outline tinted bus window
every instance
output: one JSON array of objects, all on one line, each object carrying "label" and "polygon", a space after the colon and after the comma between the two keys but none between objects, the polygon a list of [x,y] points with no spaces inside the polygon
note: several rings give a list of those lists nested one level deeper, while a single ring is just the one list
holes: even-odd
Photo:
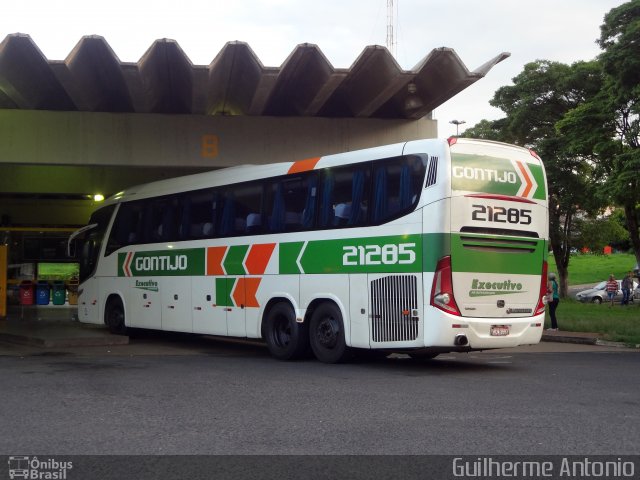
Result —
[{"label": "tinted bus window", "polygon": [[266,203],[267,210],[268,232],[273,233],[299,231],[305,229],[310,229],[314,226],[317,185],[317,175],[300,176],[292,178],[287,177],[280,179],[269,185]]},{"label": "tinted bus window", "polygon": [[370,181],[369,164],[361,164],[353,166],[326,170],[322,184],[319,226],[323,228],[349,227],[366,225],[368,221],[368,208]]},{"label": "tinted bus window", "polygon": [[382,161],[374,163],[373,176],[373,199],[372,224],[384,223],[402,215],[415,208],[420,194],[425,173],[426,159],[419,156],[407,156]]},{"label": "tinted bus window", "polygon": [[144,207],[143,202],[128,202],[120,205],[117,215],[111,230],[106,249],[105,255],[109,255],[113,252],[125,246],[142,242],[142,238],[144,231],[143,219]]}]

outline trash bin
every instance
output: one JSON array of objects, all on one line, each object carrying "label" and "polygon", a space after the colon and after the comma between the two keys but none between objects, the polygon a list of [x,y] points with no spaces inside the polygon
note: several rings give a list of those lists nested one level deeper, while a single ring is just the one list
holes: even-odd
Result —
[{"label": "trash bin", "polygon": [[36,305],[48,305],[50,301],[50,284],[46,281],[38,281],[36,285]]},{"label": "trash bin", "polygon": [[72,280],[67,283],[68,297],[68,301],[69,305],[77,305],[78,303],[78,281],[76,280]]},{"label": "trash bin", "polygon": [[52,301],[53,305],[64,305],[66,302],[66,288],[64,282],[60,280],[53,281],[52,290]]},{"label": "trash bin", "polygon": [[29,280],[25,280],[20,283],[19,288],[19,301],[21,305],[34,305],[34,286],[33,282]]}]

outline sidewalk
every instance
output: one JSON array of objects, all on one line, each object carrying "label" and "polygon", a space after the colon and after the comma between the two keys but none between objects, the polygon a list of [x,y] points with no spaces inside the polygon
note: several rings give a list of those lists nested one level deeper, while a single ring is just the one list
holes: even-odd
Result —
[{"label": "sidewalk", "polygon": [[110,334],[104,326],[98,325],[82,324],[77,321],[77,307],[73,306],[9,306],[6,319],[0,319],[0,341],[50,348],[88,346],[124,345],[129,343],[129,337]]}]

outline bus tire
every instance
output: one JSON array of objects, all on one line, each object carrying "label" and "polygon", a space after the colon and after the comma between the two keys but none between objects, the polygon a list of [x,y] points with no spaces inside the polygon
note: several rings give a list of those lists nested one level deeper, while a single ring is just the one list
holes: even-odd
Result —
[{"label": "bus tire", "polygon": [[127,329],[125,321],[125,311],[122,302],[119,297],[115,297],[108,300],[105,310],[105,323],[109,330],[113,334],[122,335],[126,334]]},{"label": "bus tire", "polygon": [[306,323],[297,323],[295,313],[291,305],[285,302],[279,302],[272,306],[269,310],[265,318],[264,336],[270,353],[276,358],[280,360],[293,360],[304,356],[309,351],[309,339]]},{"label": "bus tire", "polygon": [[439,355],[438,353],[420,352],[411,352],[407,354],[412,360],[421,361],[426,361],[431,360],[435,358]]},{"label": "bus tire", "polygon": [[318,360],[324,363],[341,363],[348,359],[351,354],[351,350],[345,343],[344,324],[341,312],[338,306],[332,302],[323,302],[312,313],[310,324],[310,343],[314,354]]}]

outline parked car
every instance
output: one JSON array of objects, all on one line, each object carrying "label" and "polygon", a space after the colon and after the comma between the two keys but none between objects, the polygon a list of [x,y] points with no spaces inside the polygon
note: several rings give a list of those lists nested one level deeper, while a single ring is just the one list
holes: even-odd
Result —
[{"label": "parked car", "polygon": [[[608,301],[608,296],[606,290],[606,281],[602,281],[592,288],[576,293],[576,300],[583,302],[601,303],[604,301]],[[630,300],[633,301],[633,298],[640,299],[640,287],[637,281],[634,280],[633,290],[633,294]],[[621,280],[617,280],[618,286],[618,291],[614,299],[615,301],[619,301],[622,299]]]}]

